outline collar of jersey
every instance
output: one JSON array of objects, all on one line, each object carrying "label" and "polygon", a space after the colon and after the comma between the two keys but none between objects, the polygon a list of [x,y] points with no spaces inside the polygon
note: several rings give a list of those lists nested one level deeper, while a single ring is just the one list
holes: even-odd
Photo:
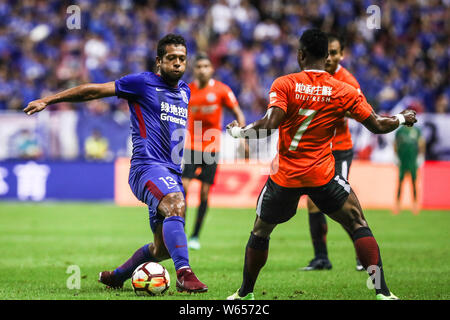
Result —
[{"label": "collar of jersey", "polygon": [[211,87],[214,86],[215,82],[216,81],[212,78],[208,80],[208,83],[205,87],[201,88],[200,87],[198,84],[198,81],[196,80],[195,79],[194,83],[197,88],[201,90],[207,87]]},{"label": "collar of jersey", "polygon": [[309,72],[327,72],[325,70],[311,69],[307,69],[309,70],[304,70],[302,71]]}]

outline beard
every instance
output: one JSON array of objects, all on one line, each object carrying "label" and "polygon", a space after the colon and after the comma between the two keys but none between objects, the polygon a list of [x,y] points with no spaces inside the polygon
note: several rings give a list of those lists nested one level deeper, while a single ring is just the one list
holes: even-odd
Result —
[{"label": "beard", "polygon": [[160,71],[162,78],[166,80],[167,82],[175,84],[179,81],[184,74],[184,72],[175,73],[169,72],[165,72],[161,67]]}]

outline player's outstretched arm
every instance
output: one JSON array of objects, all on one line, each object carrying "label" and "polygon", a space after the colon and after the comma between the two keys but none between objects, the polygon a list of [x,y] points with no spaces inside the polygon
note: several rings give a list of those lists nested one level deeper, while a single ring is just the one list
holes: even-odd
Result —
[{"label": "player's outstretched arm", "polygon": [[388,133],[396,129],[403,124],[409,126],[413,126],[417,122],[416,115],[416,111],[407,109],[394,116],[383,116],[379,115],[373,111],[367,119],[361,123],[370,131],[376,134],[383,134]]},{"label": "player's outstretched arm", "polygon": [[252,123],[244,127],[240,127],[237,121],[235,120],[226,126],[228,133],[235,138],[251,138],[255,139],[266,136],[272,134],[274,130],[278,128],[281,123],[284,119],[286,115],[285,111],[278,107],[271,107],[267,112],[263,118]]},{"label": "player's outstretched arm", "polygon": [[114,81],[101,84],[91,83],[80,85],[63,91],[53,95],[42,98],[37,100],[31,101],[23,111],[27,114],[31,115],[44,109],[49,105],[61,102],[79,102],[97,99],[105,97],[114,96],[115,94],[115,82]]}]

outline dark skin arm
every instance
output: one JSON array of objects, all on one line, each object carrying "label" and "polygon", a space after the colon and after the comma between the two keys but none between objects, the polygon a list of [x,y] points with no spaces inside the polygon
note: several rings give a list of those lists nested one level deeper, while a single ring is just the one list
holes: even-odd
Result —
[{"label": "dark skin arm", "polygon": [[[378,134],[383,134],[391,132],[399,127],[399,120],[394,116],[391,117],[381,116],[372,111],[371,115],[365,120],[362,123],[367,129],[373,133]],[[406,109],[400,113],[405,117],[405,125],[410,126],[417,122],[416,117],[416,112],[412,110]]]},{"label": "dark skin arm", "polygon": [[[243,136],[250,138],[259,138],[261,134],[260,130],[268,130],[269,134],[271,134],[273,129],[277,129],[286,116],[286,113],[281,108],[275,107],[271,107],[263,118],[252,123],[243,128]],[[389,117],[381,116],[372,111],[371,115],[365,120],[362,123],[367,129],[374,133],[379,134],[388,133],[398,128],[399,126],[399,120],[395,117]],[[416,112],[408,109],[401,112],[405,118],[405,125],[410,126],[417,122],[416,117]],[[236,120],[227,125],[227,129],[229,130],[233,127],[239,126]]]},{"label": "dark skin arm", "polygon": [[111,96],[115,96],[115,83],[113,80],[112,82],[102,83],[104,84],[91,83],[80,85],[63,91],[53,95],[42,98],[37,100],[31,101],[23,111],[29,115],[39,112],[46,108],[49,105],[61,102],[80,102],[102,98]]},{"label": "dark skin arm", "polygon": [[[238,126],[243,127],[244,127],[246,122],[245,120],[245,116],[240,107],[238,106],[234,107],[236,108],[231,109],[231,111],[234,115],[238,123]],[[241,140],[241,146],[244,153],[244,157],[246,160],[249,156],[249,146],[246,140]]]},{"label": "dark skin arm", "polygon": [[[246,138],[250,138],[256,139],[267,136],[266,134],[262,135],[267,132],[269,136],[273,131],[273,130],[277,129],[282,122],[285,118],[286,114],[281,108],[277,107],[271,107],[267,112],[263,118],[252,123],[248,125],[243,128],[243,133]],[[234,127],[239,126],[238,122],[235,120],[226,126],[228,130]]]}]

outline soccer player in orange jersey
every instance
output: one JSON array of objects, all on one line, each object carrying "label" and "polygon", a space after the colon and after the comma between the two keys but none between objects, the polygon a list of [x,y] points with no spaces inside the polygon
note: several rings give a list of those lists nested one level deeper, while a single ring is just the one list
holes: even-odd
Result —
[{"label": "soccer player in orange jersey", "polygon": [[254,299],[253,289],[260,271],[267,261],[270,235],[277,225],[287,221],[295,215],[300,197],[307,194],[320,209],[320,210],[339,223],[351,234],[358,257],[373,281],[377,300],[390,300],[399,299],[390,292],[385,281],[381,257],[378,245],[369,227],[357,198],[346,179],[335,171],[335,163],[331,147],[337,123],[349,112],[354,119],[360,122],[372,132],[378,134],[391,132],[403,124],[411,126],[416,122],[415,111],[405,110],[393,117],[386,117],[376,114],[361,94],[352,86],[336,79],[325,71],[325,64],[328,53],[328,39],[326,34],[316,29],[311,29],[304,32],[300,39],[297,59],[302,71],[277,78],[272,85],[269,96],[268,111],[264,117],[242,128],[234,121],[227,126],[228,131],[234,138],[257,138],[263,136],[269,130],[279,129],[279,137],[278,152],[271,165],[271,173],[258,198],[256,210],[257,216],[245,250],[243,280],[240,288],[227,299]]},{"label": "soccer player in orange jersey", "polygon": [[194,73],[195,80],[189,84],[191,91],[188,113],[188,131],[189,135],[186,139],[186,145],[184,167],[182,175],[182,179],[185,192],[187,192],[191,180],[195,178],[201,181],[200,198],[200,204],[198,208],[194,229],[188,243],[189,248],[200,250],[199,233],[207,210],[209,190],[214,182],[218,159],[219,159],[220,138],[222,130],[222,111],[223,107],[228,108],[234,115],[241,126],[245,126],[245,118],[243,113],[240,108],[237,100],[231,89],[223,83],[212,78],[214,70],[210,60],[207,55],[201,53],[195,58]]},{"label": "soccer player in orange jersey", "polygon": [[[328,229],[325,214],[314,204],[312,200],[308,197],[307,203],[310,232],[314,249],[314,257],[307,266],[301,269],[302,271],[323,270],[328,270],[333,267],[328,257],[326,238]],[[335,136],[332,142],[332,152],[335,159],[335,167],[336,173],[340,174],[347,180],[353,156],[353,145],[347,118],[343,118],[337,122]],[[328,57],[325,64],[325,70],[329,73],[336,79],[347,83],[354,87],[361,93],[360,85],[352,74],[339,63],[343,60],[344,41],[339,37],[331,34],[328,37]],[[365,270],[356,256],[356,271],[362,271]]]}]

